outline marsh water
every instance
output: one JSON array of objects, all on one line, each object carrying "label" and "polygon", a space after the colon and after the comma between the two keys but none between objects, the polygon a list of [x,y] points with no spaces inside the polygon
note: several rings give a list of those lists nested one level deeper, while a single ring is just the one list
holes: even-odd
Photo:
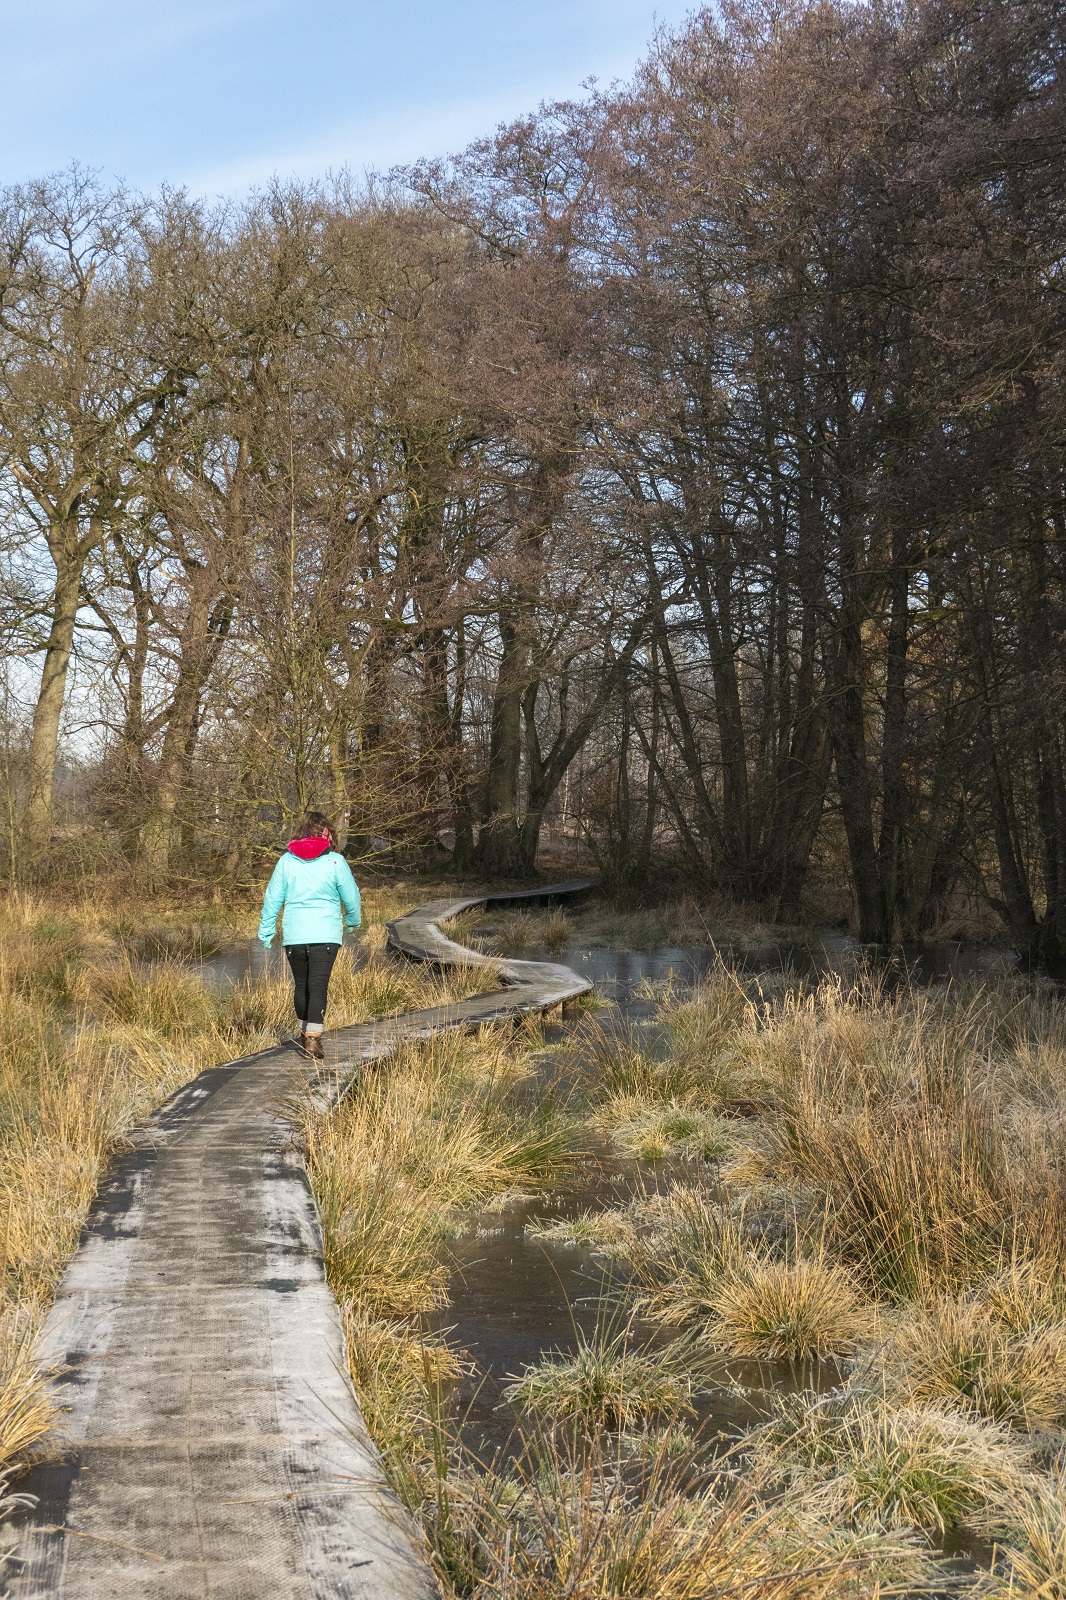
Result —
[{"label": "marsh water", "polygon": [[[507,1449],[516,1418],[503,1396],[507,1383],[550,1352],[570,1352],[600,1325],[618,1326],[626,1314],[622,1307],[625,1266],[585,1246],[546,1241],[536,1235],[537,1224],[604,1209],[638,1195],[708,1175],[706,1167],[680,1160],[654,1162],[621,1159],[605,1144],[593,1144],[565,1181],[549,1194],[511,1196],[465,1216],[462,1231],[449,1244],[449,1303],[437,1318],[438,1329],[469,1355],[472,1365],[456,1396],[464,1434],[471,1446],[490,1454]],[[597,1016],[601,1026],[646,1029],[653,1040],[657,991],[668,985],[676,995],[696,986],[723,957],[746,973],[776,975],[777,984],[829,974],[851,975],[874,962],[888,984],[907,976],[923,981],[992,976],[1020,969],[1017,953],[1002,946],[940,943],[872,953],[844,934],[822,930],[803,939],[751,949],[709,946],[628,950],[574,946],[552,951],[523,947],[521,956],[563,962],[587,977],[608,1006]],[[695,1419],[707,1436],[727,1441],[766,1413],[767,1392],[802,1386],[831,1387],[840,1380],[839,1367],[831,1361],[800,1371],[785,1365],[723,1358],[701,1398]],[[200,965],[206,977],[222,984],[253,980],[283,971],[284,953],[249,942],[203,958]],[[560,1023],[546,1028],[543,1073],[549,1081],[558,1048],[579,1024]],[[650,1343],[664,1337],[653,1329],[635,1324],[633,1338]]]}]

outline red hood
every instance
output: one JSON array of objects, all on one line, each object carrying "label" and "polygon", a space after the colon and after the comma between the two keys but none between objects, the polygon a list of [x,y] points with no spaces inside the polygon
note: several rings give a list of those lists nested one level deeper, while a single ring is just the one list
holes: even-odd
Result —
[{"label": "red hood", "polygon": [[330,851],[332,847],[330,841],[324,837],[312,837],[293,840],[289,843],[288,850],[300,859],[305,860],[313,860]]}]

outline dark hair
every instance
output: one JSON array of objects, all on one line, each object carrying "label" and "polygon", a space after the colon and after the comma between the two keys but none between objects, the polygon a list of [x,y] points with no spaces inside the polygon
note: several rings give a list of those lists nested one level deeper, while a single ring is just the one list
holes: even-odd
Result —
[{"label": "dark hair", "polygon": [[303,839],[322,836],[323,832],[327,832],[331,846],[335,844],[335,830],[329,818],[322,812],[315,810],[309,810],[301,818],[294,835],[295,839]]}]

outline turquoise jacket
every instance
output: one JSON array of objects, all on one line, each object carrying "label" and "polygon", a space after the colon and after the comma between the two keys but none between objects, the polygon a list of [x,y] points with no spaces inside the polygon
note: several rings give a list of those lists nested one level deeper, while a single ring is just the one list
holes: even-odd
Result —
[{"label": "turquoise jacket", "polygon": [[302,860],[287,851],[277,863],[266,889],[258,937],[269,948],[275,936],[278,913],[282,912],[282,945],[318,943],[342,943],[345,924],[352,932],[361,925],[361,908],[359,890],[344,856],[332,850],[313,860]]}]

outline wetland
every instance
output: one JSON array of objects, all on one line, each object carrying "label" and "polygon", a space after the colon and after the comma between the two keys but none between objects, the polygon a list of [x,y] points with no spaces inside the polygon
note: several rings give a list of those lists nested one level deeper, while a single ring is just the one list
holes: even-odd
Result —
[{"label": "wetland", "polygon": [[[703,923],[697,939],[688,909],[627,917],[593,905],[585,912],[467,913],[447,931],[484,951],[560,958],[595,980],[596,993],[576,1014],[410,1044],[358,1079],[335,1111],[303,1110],[299,1138],[323,1222],[327,1273],[343,1311],[353,1383],[393,1481],[419,1525],[444,1593],[458,1597],[655,1596],[679,1600],[741,1588],[798,1596],[922,1589],[1060,1597],[1066,1592],[1063,1480],[1066,1413],[1066,1040],[1061,992],[997,946],[943,946],[881,955],[839,934]],[[7,1211],[0,1435],[10,1494],[21,1462],[47,1451],[49,1412],[32,1340],[106,1162],[131,1126],[202,1066],[259,1048],[285,1031],[285,976],[249,943],[247,909],[201,907],[155,918],[88,903],[61,912],[21,896],[8,903],[3,938],[3,1195]],[[370,894],[367,935],[339,966],[331,1022],[363,1020],[492,986],[491,971],[460,967],[441,978],[387,954],[383,921],[417,895]]]}]

